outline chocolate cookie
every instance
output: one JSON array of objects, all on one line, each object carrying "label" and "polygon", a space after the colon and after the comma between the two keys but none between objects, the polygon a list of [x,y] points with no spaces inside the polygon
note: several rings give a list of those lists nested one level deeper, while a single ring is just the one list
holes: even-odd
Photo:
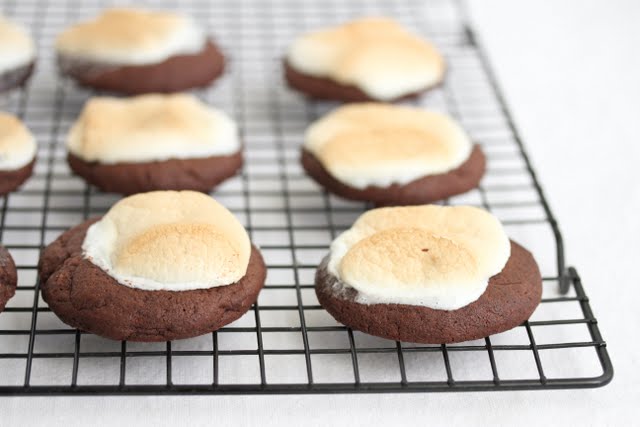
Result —
[{"label": "chocolate cookie", "polygon": [[409,32],[398,23],[388,18],[362,18],[331,28],[322,29],[305,34],[293,41],[284,62],[285,77],[290,87],[316,98],[355,102],[362,101],[378,101],[391,102],[413,97],[441,83],[446,68],[442,56],[431,43]]},{"label": "chocolate cookie", "polygon": [[35,163],[35,158],[28,164],[18,169],[12,170],[0,170],[0,197],[16,190],[32,175]]},{"label": "chocolate cookie", "polygon": [[239,281],[230,285],[198,290],[181,291],[143,290],[122,285],[98,267],[82,256],[82,244],[89,226],[99,219],[95,218],[76,226],[64,233],[44,250],[38,266],[43,297],[53,311],[66,323],[75,328],[117,340],[146,341],[166,341],[193,337],[214,331],[242,316],[253,304],[263,286],[266,274],[266,268],[260,252],[253,246],[246,275]]},{"label": "chocolate cookie", "polygon": [[443,113],[420,108],[380,103],[355,103],[344,105],[328,113],[312,123],[305,132],[301,158],[302,165],[308,175],[331,192],[348,199],[372,202],[377,205],[407,205],[428,203],[462,193],[477,186],[485,171],[485,158],[479,146],[474,144],[466,133],[454,119]]},{"label": "chocolate cookie", "polygon": [[305,149],[302,150],[301,161],[303,167],[309,176],[329,191],[347,199],[365,201],[369,201],[378,206],[423,204],[445,199],[454,195],[463,193],[477,187],[485,171],[486,159],[479,145],[475,145],[468,159],[456,169],[445,173],[423,177],[402,185],[394,184],[388,187],[369,186],[363,189],[354,188],[339,181],[329,174],[315,156]]},{"label": "chocolate cookie", "polygon": [[132,94],[178,92],[208,85],[224,72],[224,56],[191,17],[168,11],[158,11],[130,8],[108,8],[93,19],[75,24],[63,31],[56,39],[57,62],[61,73],[75,79],[80,85],[104,91]]},{"label": "chocolate cookie", "polygon": [[87,162],[69,152],[67,159],[71,170],[89,183],[106,192],[113,192],[127,195],[157,190],[183,190],[188,189],[198,191],[207,192],[226,179],[232,177],[241,169],[243,163],[242,152],[227,156],[215,156],[202,158],[184,159],[174,159],[153,162],[104,164],[97,162]]},{"label": "chocolate cookie", "polygon": [[125,195],[156,190],[191,190],[207,192],[226,179],[236,174],[243,164],[242,147],[235,122],[223,112],[206,105],[193,96],[185,94],[151,94],[127,98],[94,97],[87,102],[80,116],[71,129],[67,137],[68,163],[73,172],[104,191],[120,193]]},{"label": "chocolate cookie", "polygon": [[14,296],[17,285],[17,273],[15,264],[10,254],[4,246],[0,245],[0,312],[2,312],[10,298]]},{"label": "chocolate cookie", "polygon": [[511,255],[502,271],[491,278],[485,292],[476,301],[456,310],[437,310],[422,306],[399,304],[363,304],[356,301],[358,292],[338,281],[327,269],[328,257],[324,259],[316,274],[315,288],[318,299],[323,307],[338,321],[354,329],[373,335],[394,340],[430,344],[436,344],[460,342],[478,339],[514,328],[528,319],[540,302],[542,290],[540,272],[532,255],[523,247],[511,241]]},{"label": "chocolate cookie", "polygon": [[148,93],[167,93],[184,91],[193,88],[206,87],[223,74],[225,63],[223,55],[210,39],[202,52],[194,54],[175,55],[157,64],[141,65],[114,65],[104,64],[58,55],[58,65],[61,72],[70,77],[82,86],[98,90],[132,95]]}]

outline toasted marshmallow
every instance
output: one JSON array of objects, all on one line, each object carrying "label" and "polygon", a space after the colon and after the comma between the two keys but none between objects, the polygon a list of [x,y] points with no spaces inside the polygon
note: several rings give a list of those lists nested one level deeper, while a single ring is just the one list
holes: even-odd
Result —
[{"label": "toasted marshmallow", "polygon": [[342,84],[356,86],[372,98],[383,101],[393,99],[423,90],[440,82],[443,78],[445,67],[444,60],[432,44],[410,33],[393,20],[382,18],[364,18],[336,27],[308,33],[295,40],[287,53],[287,63],[298,72],[317,77],[328,78]]},{"label": "toasted marshmallow", "polygon": [[206,105],[193,96],[184,94],[164,95],[153,94],[129,98],[96,97],[88,101],[78,119],[72,127],[67,137],[67,147],[70,152],[85,161],[112,164],[122,162],[145,162],[230,155],[238,152],[241,148],[237,127],[234,121],[224,113]]},{"label": "toasted marshmallow", "polygon": [[34,60],[36,53],[35,44],[26,30],[21,26],[9,21],[0,14],[0,74],[26,65],[30,63]]},{"label": "toasted marshmallow", "polygon": [[6,171],[19,169],[30,163],[34,158],[36,154],[37,146],[34,138],[30,131],[16,117],[4,113],[0,113],[0,171]]},{"label": "toasted marshmallow", "polygon": [[393,184],[406,184],[421,177],[448,172],[458,167],[468,159],[473,147],[467,135],[457,123],[442,113],[415,108],[373,103],[357,103],[340,107],[312,124],[306,131],[304,147],[316,157],[330,174],[338,180],[350,186],[361,189],[371,186],[387,187]]},{"label": "toasted marshmallow", "polygon": [[115,8],[106,10],[94,20],[80,23],[68,28],[57,37],[56,44],[57,53],[68,57],[116,65],[142,65],[160,63],[172,56],[197,53],[203,50],[206,42],[206,36],[191,18],[174,13],[163,11],[151,11],[139,9]]},{"label": "toasted marshmallow", "polygon": [[487,211],[469,206],[448,207],[433,205],[381,208],[368,211],[359,218],[350,229],[341,234],[331,244],[328,266],[329,272],[338,278],[341,283],[358,291],[356,301],[365,304],[406,304],[442,310],[455,310],[474,302],[485,292],[490,278],[502,270],[510,256],[510,242],[499,221]]},{"label": "toasted marshmallow", "polygon": [[162,290],[179,291],[209,288],[228,285],[237,282],[246,274],[251,251],[251,243],[245,230],[232,213],[208,195],[191,191],[158,191],[134,195],[121,200],[112,207],[105,216],[89,228],[82,246],[84,257],[102,269],[122,285],[145,290]]}]

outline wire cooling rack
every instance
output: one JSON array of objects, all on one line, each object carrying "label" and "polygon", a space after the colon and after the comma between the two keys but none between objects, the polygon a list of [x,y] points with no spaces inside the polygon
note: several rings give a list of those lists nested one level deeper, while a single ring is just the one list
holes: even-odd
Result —
[{"label": "wire cooling rack", "polygon": [[[95,15],[108,1],[50,1],[18,0],[0,2],[2,13],[28,26],[39,43],[38,69],[28,87],[0,98],[0,107],[21,116],[37,137],[39,148],[36,172],[21,190],[0,200],[0,238],[15,258],[19,272],[19,289],[0,318],[0,394],[173,394],[389,392],[537,389],[603,386],[610,381],[614,371],[578,274],[565,266],[560,232],[521,144],[484,55],[457,4],[444,0],[431,1],[325,2],[297,1],[223,2],[189,1],[149,4],[188,12],[212,33],[231,59],[227,74],[211,88],[197,95],[234,115],[241,127],[246,147],[245,170],[212,193],[241,219],[265,256],[269,269],[267,284],[254,307],[244,317],[214,333],[188,340],[147,344],[111,341],[69,328],[56,318],[39,296],[36,266],[40,250],[66,229],[88,217],[104,213],[118,198],[95,190],[71,175],[65,161],[64,136],[91,93],[57,77],[51,45],[56,34],[69,23]],[[446,84],[413,103],[448,112],[458,119],[488,155],[488,170],[479,189],[445,201],[449,204],[472,204],[489,209],[503,221],[509,234],[534,252],[544,276],[543,301],[530,320],[513,330],[475,341],[451,345],[418,345],[375,338],[339,325],[319,305],[313,290],[314,271],[333,238],[369,206],[341,200],[322,190],[304,175],[297,160],[305,126],[337,104],[310,101],[285,88],[280,61],[290,41],[301,32],[365,15],[389,15],[430,39],[445,53],[449,66]]]}]

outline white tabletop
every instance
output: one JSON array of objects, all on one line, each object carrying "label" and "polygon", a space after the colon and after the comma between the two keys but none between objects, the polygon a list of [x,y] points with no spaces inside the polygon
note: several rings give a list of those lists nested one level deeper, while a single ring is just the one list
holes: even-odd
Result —
[{"label": "white tabletop", "polygon": [[640,206],[640,150],[638,140],[640,133],[640,56],[637,52],[640,39],[640,1],[519,1],[484,0],[471,3],[473,22],[490,55],[515,119],[563,232],[569,264],[577,267],[608,346],[616,372],[613,382],[602,389],[525,392],[374,395],[262,396],[0,398],[0,425],[101,425],[111,423],[138,425],[249,425],[266,426],[406,423],[462,425],[474,424],[511,425],[623,425],[640,399],[639,341],[635,337],[640,320],[637,302],[640,296],[637,241],[640,236],[638,213]]}]

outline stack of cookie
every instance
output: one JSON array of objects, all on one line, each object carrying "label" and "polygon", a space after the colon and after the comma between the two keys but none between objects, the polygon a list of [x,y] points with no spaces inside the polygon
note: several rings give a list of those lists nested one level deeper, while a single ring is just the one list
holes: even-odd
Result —
[{"label": "stack of cookie", "polygon": [[[173,93],[208,85],[223,73],[225,59],[210,37],[189,18],[173,13],[131,9],[111,9],[95,19],[75,25],[60,34],[55,44],[60,72],[87,88],[136,96],[130,98],[94,97],[88,101],[67,135],[68,162],[72,171],[100,190],[129,196],[116,203],[103,218],[94,218],[71,228],[43,250],[39,265],[40,289],[47,304],[64,322],[76,328],[117,340],[162,341],[191,337],[214,331],[238,318],[252,306],[265,282],[266,268],[258,248],[252,245],[245,229],[227,209],[205,194],[243,168],[242,143],[234,120],[190,95]],[[427,343],[448,343],[475,339],[515,327],[529,317],[541,299],[541,277],[533,255],[509,239],[498,219],[480,208],[427,205],[476,188],[486,169],[483,151],[450,116],[437,112],[390,103],[414,97],[441,83],[446,70],[444,58],[433,45],[386,18],[366,18],[303,35],[293,42],[284,61],[284,74],[289,86],[313,98],[350,102],[309,125],[301,149],[301,163],[306,173],[326,190],[341,197],[383,206],[364,213],[351,228],[337,237],[315,275],[318,300],[339,322],[367,333],[391,339]],[[17,188],[30,174],[36,157],[33,136],[13,117],[0,116],[0,192],[4,194]],[[13,52],[0,62],[0,90],[25,83],[32,69],[36,51],[23,30],[0,19],[0,52]],[[16,271],[9,254],[0,247],[0,310],[16,289]]]}]

